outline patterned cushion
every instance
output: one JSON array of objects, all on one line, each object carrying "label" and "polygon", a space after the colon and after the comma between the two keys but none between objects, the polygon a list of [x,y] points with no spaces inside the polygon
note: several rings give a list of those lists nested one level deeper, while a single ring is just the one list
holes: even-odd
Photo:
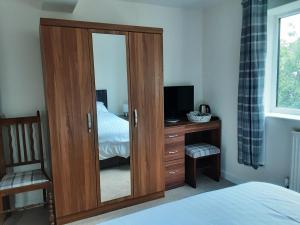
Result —
[{"label": "patterned cushion", "polygon": [[49,181],[46,177],[41,170],[35,170],[31,171],[21,172],[16,173],[12,173],[5,175],[2,179],[0,183],[0,190],[6,190],[8,189],[21,187],[30,185],[43,183]]},{"label": "patterned cushion", "polygon": [[185,148],[185,154],[193,158],[198,158],[207,156],[211,155],[220,154],[220,149],[215,146],[209,144],[203,143],[198,143],[200,144],[187,145]]}]

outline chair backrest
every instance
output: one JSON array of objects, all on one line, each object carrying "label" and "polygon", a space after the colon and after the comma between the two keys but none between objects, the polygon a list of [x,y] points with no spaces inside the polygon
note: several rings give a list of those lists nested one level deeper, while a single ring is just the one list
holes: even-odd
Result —
[{"label": "chair backrest", "polygon": [[37,115],[30,117],[8,118],[0,118],[0,148],[1,160],[0,162],[3,175],[3,169],[14,167],[27,165],[34,164],[40,164],[42,170],[44,169],[43,150],[40,114],[37,110]]}]

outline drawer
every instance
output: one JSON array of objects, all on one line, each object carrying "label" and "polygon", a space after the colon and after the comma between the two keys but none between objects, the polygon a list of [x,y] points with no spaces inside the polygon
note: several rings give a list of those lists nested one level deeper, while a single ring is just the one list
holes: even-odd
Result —
[{"label": "drawer", "polygon": [[185,172],[184,159],[180,159],[182,160],[176,160],[171,162],[167,162],[165,165],[165,175],[166,185],[166,189],[170,189],[176,187],[182,186],[184,185],[185,177]]},{"label": "drawer", "polygon": [[182,144],[184,145],[185,140],[185,136],[182,134],[168,134],[170,135],[165,135],[165,143],[166,145],[173,144],[171,145],[178,144]]},{"label": "drawer", "polygon": [[169,127],[165,128],[165,143],[166,145],[171,144],[184,144],[185,140],[185,138],[184,129],[181,127]]},{"label": "drawer", "polygon": [[184,144],[182,143],[183,144],[171,145],[166,145],[165,148],[165,160],[166,162],[178,159],[184,159],[185,154],[184,153]]}]

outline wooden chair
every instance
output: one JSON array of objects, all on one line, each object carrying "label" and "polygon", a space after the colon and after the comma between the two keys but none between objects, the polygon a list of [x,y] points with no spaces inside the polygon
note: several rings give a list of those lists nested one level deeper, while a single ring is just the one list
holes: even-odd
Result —
[{"label": "wooden chair", "polygon": [[[50,224],[54,225],[54,212],[53,205],[52,184],[44,169],[43,145],[42,142],[40,113],[38,111],[36,116],[29,117],[11,118],[0,119],[0,179],[0,213],[2,216],[2,220],[6,214],[21,209],[9,208],[9,205],[6,200],[11,196],[20,193],[37,190],[43,190],[43,195],[44,203],[23,207],[22,210],[43,205],[48,202],[50,218]],[[18,172],[21,166],[27,166],[29,165],[36,165],[40,169]],[[47,200],[47,194],[48,196],[48,201]]]}]

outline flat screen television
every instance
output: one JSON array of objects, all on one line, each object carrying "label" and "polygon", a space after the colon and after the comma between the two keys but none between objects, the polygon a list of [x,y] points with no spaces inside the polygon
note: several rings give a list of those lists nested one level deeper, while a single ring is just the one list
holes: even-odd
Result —
[{"label": "flat screen television", "polygon": [[166,121],[170,120],[179,120],[185,118],[186,118],[186,114],[194,110],[194,86],[166,86],[168,87],[164,87],[164,113],[165,119]]}]

